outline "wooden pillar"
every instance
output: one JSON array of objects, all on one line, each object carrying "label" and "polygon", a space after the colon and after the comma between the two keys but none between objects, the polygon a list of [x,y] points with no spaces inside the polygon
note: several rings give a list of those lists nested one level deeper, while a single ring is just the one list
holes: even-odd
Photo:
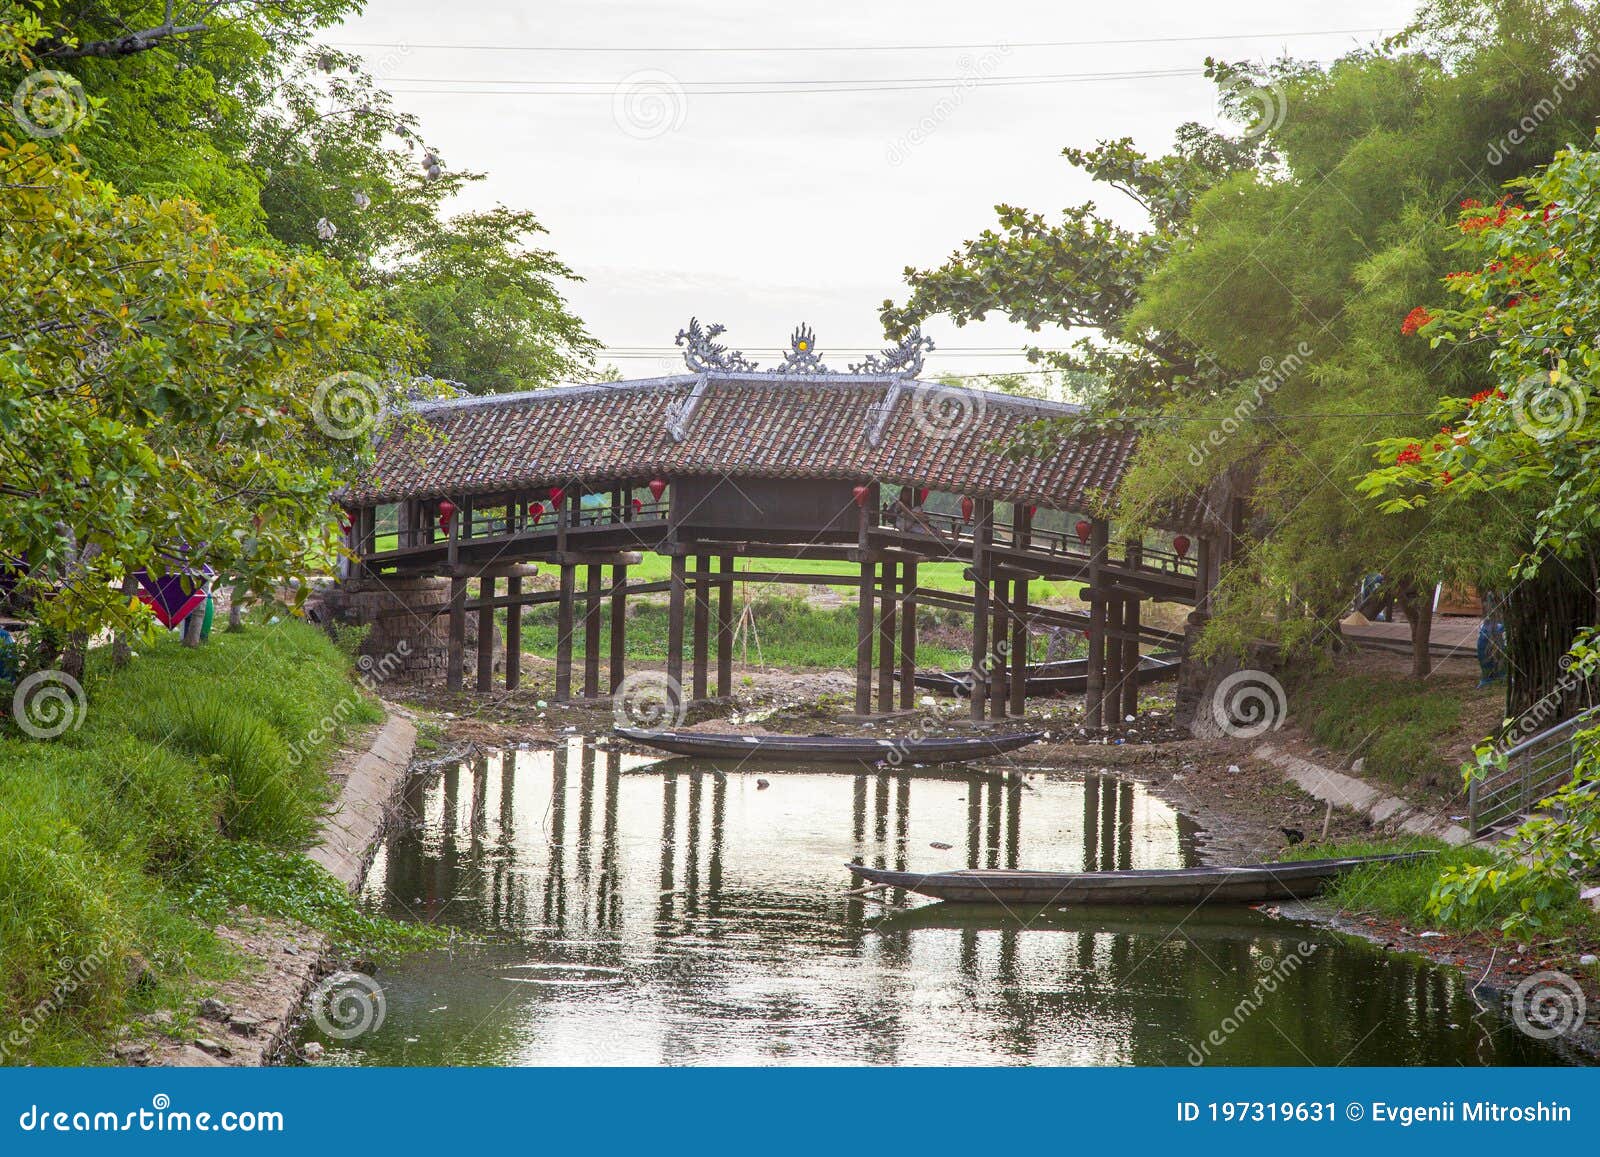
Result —
[{"label": "wooden pillar", "polygon": [[603,569],[601,565],[591,564],[587,566],[586,599],[584,621],[584,642],[585,650],[583,694],[585,698],[594,698],[599,696],[601,636],[602,587]]},{"label": "wooden pillar", "polygon": [[520,576],[510,576],[507,580],[507,593],[511,601],[507,609],[504,658],[505,664],[505,683],[507,690],[516,690],[520,685],[522,606],[520,602],[522,583]]},{"label": "wooden pillar", "polygon": [[718,558],[716,659],[717,665],[717,694],[724,698],[731,698],[734,693],[732,672],[734,632],[733,605],[733,556],[724,555]]},{"label": "wooden pillar", "polygon": [[1118,636],[1123,626],[1126,599],[1118,596],[1107,600],[1105,658],[1105,680],[1103,692],[1103,716],[1106,727],[1115,730],[1120,729],[1122,721],[1120,710],[1123,680],[1123,644]]},{"label": "wooden pillar", "polygon": [[901,591],[900,626],[900,705],[903,710],[912,710],[915,705],[915,676],[917,633],[917,610],[916,593],[918,577],[918,562],[914,558],[903,562]]},{"label": "wooden pillar", "polygon": [[454,574],[451,578],[448,640],[447,655],[447,688],[457,692],[463,688],[467,581],[464,576]]},{"label": "wooden pillar", "polygon": [[571,698],[571,678],[572,672],[576,567],[563,561],[559,569],[559,594],[557,620],[555,698],[559,701],[565,701]]},{"label": "wooden pillar", "polygon": [[1011,610],[1011,633],[1009,714],[1022,717],[1026,712],[1026,683],[1029,658],[1028,635],[1028,615],[1029,581],[1026,577],[1017,577],[1013,583],[1013,596]]},{"label": "wooden pillar", "polygon": [[[494,607],[482,604],[477,612],[477,649],[476,691],[487,692],[493,689],[493,667],[495,622]],[[492,602],[497,588],[497,579],[490,575],[481,575],[479,581],[479,603]]]},{"label": "wooden pillar", "polygon": [[667,672],[672,693],[677,701],[681,702],[682,696],[684,617],[686,586],[685,572],[686,558],[682,553],[672,555],[670,563]]},{"label": "wooden pillar", "polygon": [[627,566],[612,566],[613,586],[610,603],[609,671],[609,689],[615,694],[625,678],[626,617]]},{"label": "wooden pillar", "polygon": [[975,723],[983,720],[988,699],[986,673],[988,669],[988,635],[990,614],[989,601],[989,560],[985,549],[992,533],[992,502],[978,499],[975,503],[972,568],[974,579],[972,657],[970,708],[971,718]]},{"label": "wooden pillar", "polygon": [[700,701],[709,697],[708,660],[708,649],[710,606],[710,561],[707,555],[696,555],[694,561],[692,653],[692,698]]},{"label": "wooden pillar", "polygon": [[1006,712],[1008,675],[1006,653],[1008,649],[1007,632],[1010,580],[1002,574],[997,574],[993,581],[990,602],[992,621],[987,685],[990,704],[990,719],[1003,719]]},{"label": "wooden pillar", "polygon": [[[1140,656],[1138,634],[1141,618],[1141,599],[1136,595],[1125,600],[1123,614],[1123,630],[1129,634],[1122,644],[1122,667],[1123,681],[1120,708],[1120,718],[1138,715],[1139,684],[1138,671]],[[1142,564],[1142,543],[1131,539],[1125,546],[1125,556],[1130,568]]]},{"label": "wooden pillar", "polygon": [[855,712],[859,715],[871,714],[872,704],[873,627],[874,575],[878,565],[872,557],[863,555],[860,562],[860,574],[858,593]]},{"label": "wooden pillar", "polygon": [[879,596],[878,641],[878,697],[879,711],[887,714],[895,709],[895,687],[894,683],[896,632],[896,604],[899,565],[893,560],[887,559],[882,563]]},{"label": "wooden pillar", "polygon": [[1106,522],[1094,518],[1089,540],[1088,595],[1090,602],[1090,624],[1087,642],[1085,725],[1090,731],[1105,727],[1103,708],[1105,640],[1107,603],[1102,590],[1105,554],[1109,536]]},{"label": "wooden pillar", "polygon": [[1195,600],[1196,611],[1208,613],[1210,596],[1213,585],[1211,577],[1213,557],[1213,546],[1209,537],[1201,536],[1197,541]]}]

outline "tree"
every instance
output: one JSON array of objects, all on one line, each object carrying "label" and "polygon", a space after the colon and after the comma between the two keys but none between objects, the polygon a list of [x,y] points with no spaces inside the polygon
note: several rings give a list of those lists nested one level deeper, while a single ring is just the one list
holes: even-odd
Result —
[{"label": "tree", "polygon": [[408,370],[405,332],[386,320],[371,292],[354,289],[333,265],[313,257],[289,258],[268,248],[233,245],[192,201],[124,197],[92,178],[71,152],[0,137],[0,170],[8,209],[0,225],[0,341],[0,468],[6,499],[0,506],[0,544],[26,567],[10,569],[41,627],[61,637],[140,626],[144,613],[119,592],[119,581],[140,567],[162,570],[202,560],[244,588],[267,596],[332,558],[341,525],[335,494],[346,472],[370,453],[371,433],[383,418]]},{"label": "tree", "polygon": [[1176,147],[1170,155],[1151,159],[1137,150],[1129,139],[1102,142],[1092,149],[1065,148],[1062,156],[1138,203],[1150,219],[1146,231],[1128,230],[1103,217],[1092,202],[1068,208],[1055,223],[1041,214],[1004,204],[996,207],[1000,225],[965,243],[937,270],[904,270],[911,292],[903,306],[886,300],[881,313],[886,331],[897,338],[928,317],[943,313],[960,326],[998,312],[1038,333],[1045,325],[1095,330],[1094,336],[1077,338],[1066,353],[1030,349],[1030,360],[1061,372],[1070,380],[1092,382],[1101,417],[1110,417],[1119,406],[1159,404],[1180,389],[1208,389],[1214,368],[1198,349],[1167,330],[1125,324],[1143,282],[1189,226],[1193,207],[1200,194],[1228,175],[1253,168],[1266,154],[1259,140],[1229,138],[1189,123],[1178,130]]},{"label": "tree", "polygon": [[[1401,331],[1408,313],[1453,265],[1451,222],[1459,200],[1492,199],[1499,179],[1536,168],[1600,112],[1600,89],[1579,82],[1590,65],[1572,50],[1594,44],[1597,19],[1592,4],[1533,5],[1495,1],[1429,6],[1413,29],[1390,45],[1354,53],[1326,68],[1286,62],[1252,73],[1258,84],[1274,86],[1286,114],[1268,133],[1279,164],[1220,182],[1200,198],[1190,218],[1196,225],[1146,280],[1126,326],[1168,331],[1211,354],[1234,385],[1215,395],[1185,391],[1147,430],[1120,499],[1132,515],[1199,490],[1224,471],[1249,479],[1252,520],[1244,557],[1218,601],[1217,638],[1264,634],[1290,645],[1322,636],[1341,616],[1361,576],[1374,572],[1420,593],[1451,579],[1501,589],[1508,565],[1526,544],[1516,537],[1522,509],[1502,496],[1485,496],[1385,519],[1358,489],[1370,443],[1414,430],[1442,392],[1474,394],[1489,374],[1486,352],[1475,347],[1428,350]],[[1538,94],[1567,94],[1507,150],[1494,142],[1524,121]],[[1417,674],[1426,674],[1426,611],[1413,617]]]},{"label": "tree", "polygon": [[526,247],[526,240],[545,231],[531,212],[502,208],[452,217],[420,240],[397,271],[385,279],[391,302],[410,320],[426,342],[426,373],[461,384],[470,393],[490,393],[532,388],[593,373],[593,356],[599,346],[567,308],[557,282],[577,278],[550,250]]}]

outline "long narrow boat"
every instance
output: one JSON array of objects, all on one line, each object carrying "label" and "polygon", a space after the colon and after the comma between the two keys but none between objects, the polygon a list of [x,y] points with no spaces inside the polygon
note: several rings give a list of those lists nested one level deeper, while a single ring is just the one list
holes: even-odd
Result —
[{"label": "long narrow boat", "polygon": [[615,734],[641,744],[676,754],[715,760],[779,760],[803,764],[954,763],[992,757],[1016,750],[1043,738],[1043,733],[1035,732],[967,737],[903,738],[874,738],[843,736],[746,735],[616,727]]},{"label": "long narrow boat", "polygon": [[1370,864],[1407,862],[1432,853],[1418,852],[1387,855],[1229,866],[1071,873],[1001,869],[970,869],[925,873],[880,869],[849,863],[849,871],[864,880],[948,901],[1015,905],[1080,904],[1135,905],[1225,903],[1251,903],[1313,896],[1339,874]]},{"label": "long narrow boat", "polygon": [[[1082,692],[1087,688],[1087,659],[1074,659],[1031,665],[1026,669],[1026,692],[1031,697]],[[914,684],[918,687],[944,694],[966,697],[970,694],[972,675],[971,671],[922,671],[914,674]],[[1177,676],[1180,660],[1176,653],[1164,652],[1141,657],[1138,672],[1139,683],[1146,684]]]}]

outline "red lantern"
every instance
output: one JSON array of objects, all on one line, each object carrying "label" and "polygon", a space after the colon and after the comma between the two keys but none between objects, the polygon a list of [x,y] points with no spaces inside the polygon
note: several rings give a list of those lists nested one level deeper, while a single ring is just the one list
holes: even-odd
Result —
[{"label": "red lantern", "polygon": [[963,497],[960,504],[963,520],[970,523],[972,519],[974,508],[974,500],[970,497]]},{"label": "red lantern", "polygon": [[860,508],[864,508],[866,504],[871,491],[869,486],[863,485],[859,485],[854,487],[852,491],[855,503]]},{"label": "red lantern", "polygon": [[648,488],[654,500],[660,501],[664,492],[668,486],[668,482],[664,479],[658,477],[652,479],[648,484]]},{"label": "red lantern", "polygon": [[551,487],[548,491],[548,496],[554,506],[559,506],[564,497],[566,491],[561,487]]},{"label": "red lantern", "polygon": [[1086,544],[1090,537],[1092,529],[1092,524],[1087,520],[1079,519],[1075,525],[1075,532],[1081,544]]},{"label": "red lantern", "polygon": [[537,525],[541,519],[546,509],[543,503],[535,502],[528,506],[528,515],[533,524]]},{"label": "red lantern", "polygon": [[930,488],[924,487],[917,490],[917,505],[920,506],[925,503],[930,493]]},{"label": "red lantern", "polygon": [[632,499],[632,508],[635,515],[641,512],[643,507],[643,501],[636,497]]},{"label": "red lantern", "polygon": [[448,532],[450,528],[450,524],[456,509],[455,504],[448,499],[440,500],[438,505],[439,523],[441,529]]},{"label": "red lantern", "polygon": [[1174,537],[1172,541],[1173,549],[1178,558],[1182,559],[1186,557],[1190,547],[1190,540],[1186,535],[1179,534]]},{"label": "red lantern", "polygon": [[1036,514],[1038,508],[1037,505],[1030,505],[1026,507],[1026,512],[1029,519],[1032,520]]}]

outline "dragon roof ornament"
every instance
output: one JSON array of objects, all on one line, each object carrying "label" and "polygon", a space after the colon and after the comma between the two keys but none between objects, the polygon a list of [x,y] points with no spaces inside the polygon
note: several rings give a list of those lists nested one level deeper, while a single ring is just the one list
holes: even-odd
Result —
[{"label": "dragon roof ornament", "polygon": [[[676,335],[675,343],[684,348],[684,359],[689,369],[701,375],[710,372],[733,373],[760,372],[781,375],[827,375],[837,372],[824,365],[816,347],[815,333],[808,324],[802,323],[791,334],[790,347],[780,364],[770,370],[760,371],[756,363],[737,350],[731,351],[717,340],[727,329],[721,324],[703,325],[693,316],[687,327]],[[919,327],[912,329],[901,342],[848,367],[853,374],[911,378],[920,373],[924,365],[924,353],[935,349],[933,340],[922,335]]]},{"label": "dragon roof ornament", "polygon": [[687,327],[676,335],[675,344],[685,347],[685,361],[689,368],[698,373],[718,371],[727,372],[749,372],[757,369],[757,364],[746,358],[741,351],[729,351],[727,346],[714,340],[727,330],[724,325],[718,324],[702,327],[697,318],[692,317]]},{"label": "dragon roof ornament", "polygon": [[924,352],[935,349],[933,339],[922,335],[919,327],[914,327],[901,342],[882,351],[881,355],[870,355],[861,363],[853,364],[849,367],[852,373],[867,374],[880,374],[903,377],[914,377],[922,371],[924,363]]}]

